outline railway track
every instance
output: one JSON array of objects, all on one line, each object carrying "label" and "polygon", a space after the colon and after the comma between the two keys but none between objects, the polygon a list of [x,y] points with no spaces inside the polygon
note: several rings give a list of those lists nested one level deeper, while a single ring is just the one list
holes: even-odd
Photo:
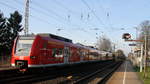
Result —
[{"label": "railway track", "polygon": [[[102,67],[106,67],[106,66],[111,64],[114,62],[112,61],[103,63],[95,64],[94,64],[91,66],[82,67],[73,69],[73,71],[69,71],[68,74],[61,76],[51,80],[46,81],[39,83],[36,84],[72,84],[77,83],[78,84],[76,81],[82,79],[86,76],[100,69],[102,69]],[[79,84],[82,84],[82,83],[79,82]],[[86,82],[85,84],[87,84]]]},{"label": "railway track", "polygon": [[105,83],[107,80],[113,73],[121,64],[122,62],[117,63],[119,62],[115,63],[110,64],[112,65],[107,65],[107,66],[92,73],[83,77],[80,79],[73,81],[73,84],[105,84]]},{"label": "railway track", "polygon": [[67,84],[65,83],[70,84],[104,84],[107,80],[112,74],[122,63],[123,62],[117,62],[115,63],[110,64],[112,65],[108,65],[102,68],[100,68],[94,71],[89,71],[89,72],[77,74],[78,75],[75,75],[79,77],[77,78],[73,77],[75,78],[67,82],[63,82],[60,84]]},{"label": "railway track", "polygon": [[[114,62],[110,61],[108,62],[102,62],[86,64],[77,65],[72,67],[73,66],[62,67],[50,69],[46,69],[45,71],[39,72],[41,71],[35,72],[37,71],[32,72],[24,73],[26,74],[17,73],[13,72],[15,73],[5,74],[4,76],[4,74],[0,76],[0,84],[18,84],[22,83],[23,84],[34,83],[38,83],[42,81],[47,81],[47,84],[51,84],[50,83],[54,84],[61,83],[59,84],[64,84],[69,83],[67,84],[74,83],[79,83],[79,79],[81,81],[80,77],[81,78],[85,78],[83,77],[86,76],[92,72],[97,71],[100,67],[104,67],[109,64]],[[71,77],[69,80],[69,76]]]},{"label": "railway track", "polygon": [[[11,70],[7,72],[8,71],[3,71],[7,73],[3,74],[1,74],[0,77],[0,84],[20,84],[21,83],[26,84],[32,82],[36,82],[34,81],[38,82],[36,81],[46,80],[46,75],[50,80],[50,78],[54,78],[54,76],[59,76],[55,74],[57,73],[56,72],[58,71],[54,72],[55,69],[53,68],[49,68],[51,69],[47,69],[43,71],[40,71],[40,69],[35,69],[38,71],[32,70],[34,71],[29,71],[25,73],[19,73],[18,70],[12,71]],[[51,75],[53,76],[49,76],[49,74]]]},{"label": "railway track", "polygon": [[122,63],[121,61],[120,63],[116,64],[117,65],[113,67],[109,72],[104,75],[102,79],[97,83],[99,84],[105,84],[107,81],[115,71],[119,68]]}]

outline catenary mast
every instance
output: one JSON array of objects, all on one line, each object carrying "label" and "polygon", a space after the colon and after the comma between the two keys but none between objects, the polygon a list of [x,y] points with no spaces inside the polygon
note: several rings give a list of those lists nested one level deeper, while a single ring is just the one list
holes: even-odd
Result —
[{"label": "catenary mast", "polygon": [[25,21],[24,26],[24,34],[27,35],[28,35],[29,25],[29,0],[25,0],[25,17],[24,21],[25,19],[24,23]]}]

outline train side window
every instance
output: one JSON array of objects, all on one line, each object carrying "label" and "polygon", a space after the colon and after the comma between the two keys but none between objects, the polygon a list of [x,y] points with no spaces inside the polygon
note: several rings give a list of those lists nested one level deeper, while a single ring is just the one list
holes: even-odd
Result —
[{"label": "train side window", "polygon": [[89,52],[86,52],[86,56],[87,58],[89,54],[87,53]]},{"label": "train side window", "polygon": [[63,49],[59,48],[60,49],[54,48],[52,50],[52,57],[63,57]]},{"label": "train side window", "polygon": [[57,49],[55,48],[53,48],[52,51],[52,57],[55,57]]},{"label": "train side window", "polygon": [[63,57],[63,50],[64,49],[60,48],[57,50],[57,52],[55,56],[56,57]]},{"label": "train side window", "polygon": [[80,57],[82,54],[81,49],[77,49],[79,50],[77,51]]},{"label": "train side window", "polygon": [[70,56],[73,56],[74,54],[74,52],[72,48],[70,51]]},{"label": "train side window", "polygon": [[66,57],[70,56],[70,51],[69,47],[65,47],[64,50],[64,56],[68,56]]}]

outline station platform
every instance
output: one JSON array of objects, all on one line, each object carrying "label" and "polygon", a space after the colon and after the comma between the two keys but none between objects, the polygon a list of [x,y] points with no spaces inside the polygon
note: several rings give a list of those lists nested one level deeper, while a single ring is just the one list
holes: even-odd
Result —
[{"label": "station platform", "polygon": [[15,69],[13,66],[12,68],[10,64],[3,64],[5,65],[0,65],[0,72],[2,70],[6,70]]},{"label": "station platform", "polygon": [[140,79],[137,72],[135,72],[131,63],[129,62],[131,61],[125,61],[117,70],[107,82],[106,84],[143,84],[142,80],[140,80]]}]

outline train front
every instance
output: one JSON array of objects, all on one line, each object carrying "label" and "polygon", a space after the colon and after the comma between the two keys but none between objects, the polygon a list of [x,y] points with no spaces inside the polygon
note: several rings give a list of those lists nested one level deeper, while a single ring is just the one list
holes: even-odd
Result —
[{"label": "train front", "polygon": [[12,54],[11,65],[17,68],[22,69],[27,69],[28,68],[28,64],[30,61],[30,55],[31,49],[35,36],[19,36],[16,40],[14,46],[13,47]]}]

